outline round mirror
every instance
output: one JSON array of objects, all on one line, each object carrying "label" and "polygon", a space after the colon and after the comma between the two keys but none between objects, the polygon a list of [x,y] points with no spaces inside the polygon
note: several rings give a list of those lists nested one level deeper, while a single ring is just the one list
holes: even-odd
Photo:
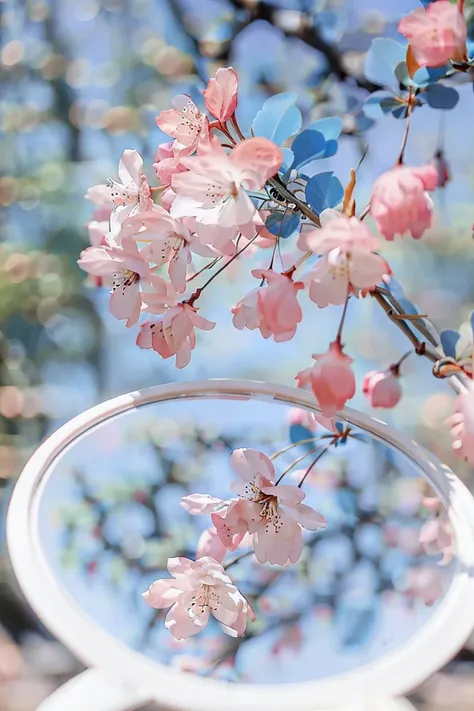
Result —
[{"label": "round mirror", "polygon": [[[473,500],[453,474],[412,442],[405,442],[380,422],[348,410],[332,424],[314,419],[311,395],[288,388],[242,381],[213,381],[160,387],[118,398],[83,415],[56,432],[31,460],[14,494],[9,519],[9,545],[22,588],[50,629],[88,664],[111,666],[110,649],[126,675],[136,676],[139,668],[156,688],[155,698],[182,708],[202,708],[191,692],[203,688],[208,697],[205,708],[219,707],[234,708],[240,693],[262,694],[263,708],[312,709],[346,704],[367,695],[367,685],[373,684],[374,693],[403,694],[437,669],[469,635],[473,620],[472,605],[466,617],[460,607],[472,592],[470,568],[474,545],[469,519],[474,520]],[[179,555],[194,559],[198,538],[212,524],[209,515],[191,516],[181,505],[181,498],[200,491],[223,500],[233,497],[230,452],[241,447],[257,449],[272,457],[277,476],[302,487],[306,503],[326,517],[326,529],[304,532],[303,554],[295,565],[262,565],[250,554],[247,538],[223,562],[233,561],[228,573],[256,612],[242,637],[230,638],[213,618],[200,634],[178,642],[163,625],[167,610],[152,610],[140,596],[154,580],[168,577],[167,559]],[[81,635],[70,622],[72,615],[82,622]],[[167,692],[159,688],[162,673],[168,676]],[[301,692],[291,705],[285,697],[297,689]],[[187,703],[180,702],[184,687],[190,689]],[[31,581],[33,562],[41,577]],[[170,673],[180,680],[173,693]],[[22,506],[23,522],[15,516]],[[98,644],[97,632],[108,644]]]}]

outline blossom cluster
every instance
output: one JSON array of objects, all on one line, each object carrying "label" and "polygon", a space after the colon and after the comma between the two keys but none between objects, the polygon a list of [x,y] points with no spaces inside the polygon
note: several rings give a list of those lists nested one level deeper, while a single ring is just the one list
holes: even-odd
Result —
[{"label": "blossom cluster", "polygon": [[[256,285],[230,308],[235,329],[258,330],[262,337],[279,343],[292,339],[303,319],[301,303],[304,292],[316,308],[342,307],[340,323],[325,352],[313,354],[313,364],[294,375],[299,388],[310,388],[323,417],[331,418],[355,395],[357,385],[350,355],[344,350],[343,335],[348,301],[372,297],[409,339],[414,353],[431,359],[436,377],[458,377],[462,391],[450,422],[455,451],[474,464],[474,391],[472,387],[472,329],[467,351],[456,353],[456,332],[446,332],[434,343],[421,315],[406,314],[392,292],[392,269],[383,254],[384,244],[404,235],[419,241],[434,222],[432,192],[449,181],[449,170],[438,150],[432,162],[417,167],[404,164],[412,113],[426,102],[434,108],[453,108],[458,93],[445,83],[456,73],[471,71],[474,60],[469,56],[463,2],[436,0],[402,18],[398,30],[409,41],[405,46],[390,40],[375,40],[367,56],[366,77],[377,82],[381,64],[392,71],[391,88],[368,96],[364,110],[372,118],[389,113],[407,121],[400,151],[392,167],[375,180],[365,209],[356,210],[357,169],[353,169],[343,185],[332,172],[317,172],[317,161],[335,154],[342,125],[340,118],[322,118],[301,131],[302,117],[293,94],[281,94],[267,100],[249,128],[242,129],[237,118],[239,79],[233,67],[219,69],[203,91],[205,112],[187,95],[176,96],[171,108],[160,112],[155,123],[171,140],[158,146],[153,165],[157,181],[150,180],[137,150],[125,150],[118,165],[118,179],[90,188],[87,195],[97,208],[88,227],[91,245],[82,252],[78,263],[98,284],[111,287],[110,312],[130,328],[138,324],[137,347],[155,351],[163,359],[174,357],[178,369],[188,365],[197,342],[196,330],[210,331],[217,325],[201,312],[201,295],[243,252],[252,253],[259,266],[250,271]],[[172,606],[165,625],[180,639],[200,631],[212,613],[229,633],[242,634],[253,610],[231,581],[223,566],[224,555],[247,541],[260,564],[296,564],[303,550],[303,529],[314,531],[326,525],[324,517],[303,503],[305,496],[300,487],[279,483],[271,458],[248,448],[232,453],[232,464],[240,479],[232,487],[238,498],[219,500],[200,493],[185,498],[182,505],[192,514],[211,514],[212,526],[199,543],[197,560],[170,559],[168,567],[173,579],[154,583],[145,598],[155,608]],[[407,353],[385,370],[367,372],[360,389],[373,408],[394,408],[402,397],[401,366]]]}]

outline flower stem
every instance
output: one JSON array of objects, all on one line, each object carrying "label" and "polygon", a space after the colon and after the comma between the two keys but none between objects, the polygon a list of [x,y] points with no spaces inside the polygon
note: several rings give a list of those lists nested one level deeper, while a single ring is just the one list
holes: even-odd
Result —
[{"label": "flower stem", "polygon": [[412,101],[412,95],[410,91],[409,99],[409,103],[407,107],[407,113],[405,131],[403,137],[402,142],[396,163],[396,165],[403,165],[404,154],[406,147],[409,133],[411,125],[411,117],[413,108]]},{"label": "flower stem", "polygon": [[230,118],[231,123],[237,134],[241,141],[242,140],[246,140],[245,137],[242,132],[236,118],[235,113]]},{"label": "flower stem", "polygon": [[331,441],[316,457],[307,469],[303,477],[299,483],[298,488],[302,487],[307,477],[312,470],[316,464],[329,449],[330,447],[333,443],[333,441]]},{"label": "flower stem", "polygon": [[285,475],[298,464],[311,454],[315,452],[319,449],[319,445],[313,448],[308,451],[303,455],[298,458],[288,467],[284,471],[280,476],[275,483],[275,485],[278,485]]},{"label": "flower stem", "polygon": [[403,355],[398,361],[390,366],[389,370],[391,370],[393,374],[398,375],[399,373],[400,367],[405,360],[411,355],[417,351],[411,349]]},{"label": "flower stem", "polygon": [[261,230],[259,230],[255,236],[249,240],[250,241],[234,254],[230,260],[216,271],[203,285],[203,286],[197,289],[186,302],[191,306],[193,306],[195,302],[201,295],[204,289],[223,271],[237,258],[248,248],[259,235]]},{"label": "flower stem", "polygon": [[309,438],[298,441],[287,446],[273,454],[269,457],[270,461],[275,459],[282,454],[283,454],[295,447],[301,445],[309,443],[314,441],[318,439],[319,435],[315,435],[314,437]]},{"label": "flower stem", "polygon": [[343,329],[347,312],[348,305],[350,297],[350,296],[349,292],[348,294],[345,301],[343,310],[341,318],[336,336],[336,341],[337,343],[341,344],[342,336]]}]

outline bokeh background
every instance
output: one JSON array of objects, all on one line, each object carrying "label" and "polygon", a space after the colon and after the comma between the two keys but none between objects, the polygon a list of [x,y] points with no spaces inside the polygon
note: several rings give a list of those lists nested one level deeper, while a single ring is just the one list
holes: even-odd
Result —
[{"label": "bokeh background", "polygon": [[[88,242],[86,226],[94,207],[83,198],[88,187],[116,174],[117,161],[125,148],[137,148],[145,158],[149,178],[153,180],[153,157],[159,143],[168,140],[155,125],[155,117],[177,93],[187,93],[200,103],[200,91],[217,67],[231,64],[240,72],[239,122],[246,128],[265,99],[280,91],[297,91],[305,122],[336,114],[344,118],[344,133],[338,154],[321,165],[335,171],[343,184],[367,145],[369,149],[359,172],[358,201],[363,206],[375,177],[393,164],[405,126],[389,116],[372,125],[361,114],[360,106],[372,87],[363,75],[364,57],[375,36],[397,37],[398,19],[419,5],[415,0],[154,0],[3,0],[0,4],[1,55],[0,264],[0,469],[3,514],[20,468],[37,444],[62,422],[103,399],[136,388],[173,380],[203,377],[248,377],[292,384],[295,373],[309,363],[310,354],[325,347],[340,318],[338,308],[318,312],[309,304],[296,338],[288,344],[264,343],[257,333],[234,331],[229,309],[253,282],[244,263],[205,292],[202,311],[219,326],[201,338],[189,368],[177,373],[172,363],[135,347],[136,333],[109,317],[107,292],[89,287],[75,261]],[[411,164],[430,160],[441,146],[450,165],[451,181],[434,195],[437,218],[434,228],[419,244],[407,239],[387,246],[386,254],[408,297],[440,328],[457,328],[474,307],[472,222],[474,222],[472,162],[474,135],[470,127],[474,101],[471,83],[459,85],[460,102],[452,112],[441,112],[425,107],[415,113],[405,159]],[[82,667],[40,626],[17,590],[4,550],[0,588],[0,711],[32,711],[43,697]],[[430,448],[471,484],[470,471],[453,459],[443,422],[453,404],[448,385],[433,378],[426,364],[413,356],[403,365],[405,400],[386,418]],[[371,302],[351,304],[345,338],[359,378],[371,367],[386,367],[406,350],[406,343]],[[474,658],[468,646],[451,665],[416,694],[419,709],[474,709]],[[302,12],[309,18],[305,31],[298,30]],[[367,410],[360,395],[353,404]]]}]

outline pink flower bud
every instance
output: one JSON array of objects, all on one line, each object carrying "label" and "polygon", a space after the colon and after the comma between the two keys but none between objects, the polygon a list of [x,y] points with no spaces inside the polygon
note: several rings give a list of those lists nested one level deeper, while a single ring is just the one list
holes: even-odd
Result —
[{"label": "pink flower bud", "polygon": [[398,374],[394,367],[385,372],[371,371],[366,374],[363,381],[362,389],[365,396],[373,408],[391,408],[398,404],[402,395],[402,390]]},{"label": "pink flower bud", "polygon": [[442,66],[450,60],[461,61],[466,58],[466,50],[467,30],[465,18],[456,5],[447,0],[438,0],[429,4],[427,8],[418,8],[400,21],[398,28],[399,32],[405,36],[409,42],[416,60],[420,66],[436,67]]},{"label": "pink flower bud", "polygon": [[437,188],[439,178],[438,173],[434,165],[428,164],[417,168],[398,166],[380,176],[374,184],[370,203],[370,214],[374,219],[381,234],[388,240],[393,240],[395,235],[409,233],[416,239],[420,238],[431,225],[432,219],[432,202],[426,191],[431,191]]},{"label": "pink flower bud", "polygon": [[205,98],[206,107],[210,114],[223,123],[227,121],[235,112],[238,100],[238,77],[236,71],[231,67],[227,68],[221,68],[217,70],[215,77],[210,79],[207,88],[203,93]]}]

